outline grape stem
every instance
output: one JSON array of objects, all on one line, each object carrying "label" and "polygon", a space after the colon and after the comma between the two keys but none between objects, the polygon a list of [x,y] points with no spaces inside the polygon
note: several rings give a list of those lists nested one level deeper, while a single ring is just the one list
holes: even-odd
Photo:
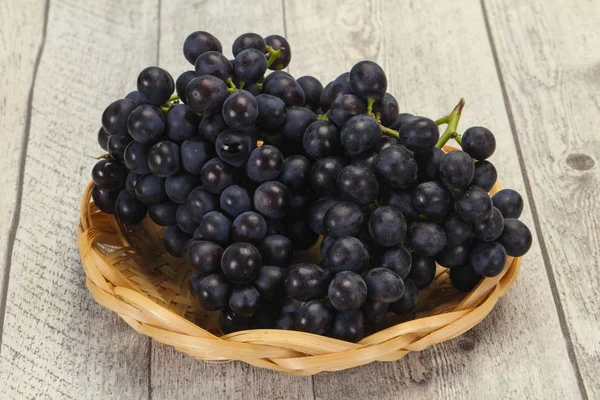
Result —
[{"label": "grape stem", "polygon": [[177,100],[179,100],[179,96],[177,94],[173,94],[169,99],[169,102]]},{"label": "grape stem", "polygon": [[458,144],[462,147],[462,135],[459,134],[455,132],[454,133],[452,136]]},{"label": "grape stem", "polygon": [[228,86],[231,93],[231,89],[236,90],[237,90],[237,88],[233,81],[231,77],[229,77],[228,79],[227,77],[226,83]]},{"label": "grape stem", "polygon": [[376,122],[381,122],[381,113],[379,112],[375,112],[374,114],[374,118],[378,121]]},{"label": "grape stem", "polygon": [[244,88],[245,84],[245,82],[244,81],[240,81],[239,84],[239,89],[242,90]]},{"label": "grape stem", "polygon": [[372,113],[373,103],[374,105],[375,99],[373,98],[367,98],[367,108],[366,113],[367,115],[371,115]]},{"label": "grape stem", "polygon": [[266,48],[268,52],[270,55],[267,61],[267,67],[270,67],[276,60],[280,58],[282,51],[286,49],[283,47],[281,49],[277,50],[273,49],[272,47],[267,45]]},{"label": "grape stem", "polygon": [[162,112],[167,113],[170,109],[171,107],[170,106],[168,107],[161,106],[160,108]]},{"label": "grape stem", "polygon": [[388,128],[380,124],[379,123],[382,132],[395,138],[399,140],[400,140],[399,133],[398,131]]},{"label": "grape stem", "polygon": [[328,112],[325,113],[317,117],[317,120],[326,121],[330,120],[328,118]]},{"label": "grape stem", "polygon": [[455,135],[464,105],[465,105],[465,101],[462,97],[459,102],[450,114],[437,120],[436,125],[447,124],[447,126],[444,132],[438,141],[436,147],[441,149],[447,142],[449,140]]}]

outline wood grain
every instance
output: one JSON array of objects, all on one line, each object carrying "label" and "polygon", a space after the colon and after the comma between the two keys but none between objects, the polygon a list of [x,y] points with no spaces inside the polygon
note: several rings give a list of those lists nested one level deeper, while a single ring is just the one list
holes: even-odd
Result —
[{"label": "wood grain", "polygon": [[570,2],[550,1],[519,2],[515,1],[485,1],[493,39],[496,45],[501,73],[505,83],[508,105],[512,113],[514,124],[514,135],[518,138],[532,193],[535,199],[538,229],[542,234],[551,274],[556,281],[556,295],[562,306],[562,310],[580,370],[585,391],[589,398],[600,398],[600,383],[597,378],[597,371],[600,364],[600,310],[597,306],[600,281],[598,274],[600,247],[600,215],[598,211],[598,188],[600,184],[600,140],[595,130],[600,124],[600,31],[597,26],[600,19],[600,3],[575,0]]},{"label": "wood grain", "polygon": [[[313,1],[285,2],[287,36],[295,53],[289,70],[295,76],[313,74],[325,83],[351,68],[360,59],[373,59],[387,71],[390,91],[398,99],[401,110],[437,118],[449,112],[461,96],[468,100],[460,126],[485,125],[497,135],[498,149],[492,159],[505,187],[512,187],[525,195],[523,179],[488,40],[480,3],[465,0],[441,3],[431,0],[418,2],[349,1],[342,3]],[[358,394],[382,399],[434,397],[449,398],[579,398],[576,376],[569,360],[537,238],[534,246],[523,262],[522,273],[516,284],[482,323],[463,336],[391,364],[376,364],[342,372],[315,376],[315,392],[318,399],[356,398]],[[523,220],[533,227],[529,202]]]},{"label": "wood grain", "polygon": [[[144,66],[154,63],[156,58],[157,9],[155,1],[135,1],[83,2],[72,0],[51,0],[46,41],[34,87],[30,137],[25,167],[21,219],[15,241],[0,359],[0,398],[146,398],[148,386],[148,340],[135,332],[114,314],[95,304],[85,286],[85,279],[76,245],[76,234],[80,196],[89,179],[95,156],[103,154],[96,142],[101,113],[108,103],[123,96],[134,87],[137,74]],[[27,24],[41,24],[33,19]]]},{"label": "wood grain", "polygon": [[[151,398],[157,399],[174,398],[219,399],[313,399],[312,382],[311,377],[291,377],[260,369],[236,362],[221,364],[200,362],[167,346],[153,342],[151,356]],[[284,34],[282,3],[263,0],[250,2],[226,1],[163,1],[161,11],[160,66],[166,68],[175,78],[181,73],[194,67],[183,58],[182,48],[183,42],[188,34],[197,30],[204,30],[213,34],[221,41],[224,53],[228,58],[232,57],[231,46],[235,38],[244,32],[254,32],[266,36],[270,34]]]}]

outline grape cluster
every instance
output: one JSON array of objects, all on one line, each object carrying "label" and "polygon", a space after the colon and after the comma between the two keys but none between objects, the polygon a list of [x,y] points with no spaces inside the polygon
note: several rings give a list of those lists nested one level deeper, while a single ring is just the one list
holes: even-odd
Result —
[{"label": "grape cluster", "polygon": [[[293,329],[355,342],[367,332],[382,328],[387,313],[406,314],[414,311],[419,291],[429,286],[435,277],[436,263],[450,269],[450,282],[460,291],[471,291],[483,277],[494,277],[503,271],[507,256],[523,256],[532,243],[531,232],[518,220],[524,205],[520,194],[507,188],[490,197],[498,173],[488,159],[495,151],[495,136],[485,127],[470,127],[461,136],[455,132],[464,102],[439,121],[400,112],[397,100],[387,92],[387,78],[381,67],[372,61],[360,62],[325,86],[310,75],[296,79],[282,70],[291,61],[291,49],[285,38],[275,35],[264,38],[254,33],[243,34],[232,43],[233,60],[224,57],[219,39],[200,30],[189,35],[182,46],[185,58],[195,67],[174,80],[168,72],[153,65],[139,73],[136,90],[109,105],[104,112],[97,142],[109,153],[93,167],[93,201],[102,212],[113,214],[125,225],[139,224],[147,215],[157,224],[165,227],[164,246],[171,255],[184,258],[195,271],[188,285],[204,311],[220,311],[220,327],[224,333],[253,328]],[[321,261],[294,263],[294,253],[314,247],[320,239]],[[441,148],[453,136],[463,148],[446,154]],[[440,138],[440,124],[449,125]]]}]

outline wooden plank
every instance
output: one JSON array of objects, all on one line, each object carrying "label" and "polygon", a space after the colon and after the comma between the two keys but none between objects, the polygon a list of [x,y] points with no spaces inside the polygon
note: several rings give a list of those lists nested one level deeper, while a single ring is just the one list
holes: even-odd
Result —
[{"label": "wooden plank", "polygon": [[[497,135],[498,148],[492,160],[497,167],[503,184],[525,194],[523,179],[488,40],[480,3],[467,0],[448,2],[427,1],[413,2],[348,1],[341,3],[308,0],[300,2],[285,1],[287,34],[295,56],[289,71],[295,76],[313,74],[326,83],[362,59],[371,59],[381,64],[388,74],[390,91],[398,99],[401,110],[437,118],[450,111],[461,96],[468,100],[461,126],[486,125]],[[461,337],[419,353],[411,354],[397,363],[378,363],[342,372],[320,375],[314,378],[316,399],[329,399],[371,397],[381,399],[438,397],[445,398],[577,398],[579,394],[575,372],[570,364],[537,238],[534,246],[523,262],[522,273],[516,284],[482,323]],[[533,227],[528,200],[524,221]],[[519,47],[516,39],[510,46]]]},{"label": "wooden plank", "polygon": [[[233,362],[224,364],[206,363],[196,360],[169,347],[152,341],[151,390],[151,397],[156,399],[173,398],[218,399],[258,399],[275,397],[289,399],[306,399],[313,398],[311,377],[291,377],[252,367],[242,363]],[[175,78],[181,73],[194,67],[183,58],[182,48],[183,42],[188,34],[197,30],[205,30],[215,35],[223,44],[223,52],[228,58],[232,57],[231,46],[235,38],[244,32],[254,32],[266,36],[270,34],[284,34],[283,12],[281,3],[264,0],[250,2],[239,2],[232,0],[210,2],[181,0],[173,1],[163,1],[161,11],[160,66],[166,68]],[[237,23],[238,19],[244,23]]]},{"label": "wooden plank", "polygon": [[[31,129],[25,167],[21,218],[15,241],[0,358],[0,398],[144,398],[148,396],[148,339],[137,334],[113,313],[96,305],[85,287],[85,277],[76,245],[80,195],[89,180],[94,158],[102,153],[96,142],[101,113],[109,102],[124,95],[134,87],[137,74],[144,67],[156,62],[157,6],[156,1],[100,2],[82,2],[70,0],[53,0],[50,6],[46,41],[34,87]],[[10,34],[11,41],[29,40]],[[37,25],[40,21],[33,19],[23,23]],[[24,13],[35,15],[36,11],[25,9]]]},{"label": "wooden plank", "polygon": [[600,3],[575,0],[569,2],[551,1],[486,1],[485,6],[489,20],[492,38],[497,50],[499,67],[505,86],[507,103],[513,118],[513,132],[519,143],[531,191],[536,203],[536,224],[543,237],[543,245],[555,284],[555,295],[562,305],[562,312],[580,372],[585,394],[591,398],[600,398],[600,383],[597,378],[597,371],[600,365],[600,310],[597,305],[597,296],[600,279],[597,274],[600,249],[600,222],[597,197],[600,178],[598,166],[600,143],[594,128],[600,125],[600,90],[600,31],[597,26],[600,19]]}]

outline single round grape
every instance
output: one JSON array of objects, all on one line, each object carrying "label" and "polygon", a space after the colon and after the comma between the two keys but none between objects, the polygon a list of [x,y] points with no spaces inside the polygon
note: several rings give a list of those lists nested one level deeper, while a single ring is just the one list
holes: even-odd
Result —
[{"label": "single round grape", "polygon": [[140,174],[147,174],[151,172],[148,162],[148,154],[150,149],[152,145],[148,143],[143,143],[136,141],[131,141],[127,146],[123,154],[123,161],[126,166],[128,170]]},{"label": "single round grape", "polygon": [[462,292],[469,292],[473,290],[482,279],[480,275],[475,272],[471,265],[467,264],[457,268],[452,268],[449,275],[452,285],[458,290]]},{"label": "single round grape", "polygon": [[205,276],[211,274],[217,274],[221,272],[221,258],[224,251],[222,247],[215,243],[203,240],[193,240],[186,248],[186,260],[190,266],[202,276]]},{"label": "single round grape", "polygon": [[121,99],[113,102],[105,109],[102,115],[102,127],[109,135],[114,136],[126,135],[128,133],[127,122],[130,115],[138,106],[132,99]]},{"label": "single round grape", "polygon": [[113,135],[109,137],[107,144],[108,152],[111,158],[119,161],[123,161],[125,149],[126,149],[127,145],[133,141],[133,138],[128,134],[124,135]]},{"label": "single round grape", "polygon": [[327,84],[323,89],[320,96],[319,102],[320,108],[323,112],[327,112],[330,108],[331,105],[334,100],[334,98],[332,94],[331,89],[333,85],[333,81]]},{"label": "single round grape", "polygon": [[456,213],[451,213],[443,219],[440,223],[440,225],[446,234],[447,238],[447,247],[453,247],[464,242],[472,236],[473,232],[471,224],[465,221]]},{"label": "single round grape", "polygon": [[102,159],[96,163],[92,170],[92,179],[97,186],[107,189],[119,189],[124,188],[128,173],[127,168],[121,163],[117,161],[109,159]]},{"label": "single round grape", "polygon": [[418,291],[418,289],[412,280],[404,280],[405,286],[405,290],[403,296],[397,301],[389,304],[389,311],[396,313],[394,314],[403,315],[408,314],[414,310],[416,306]]},{"label": "single round grape", "polygon": [[494,206],[500,211],[504,218],[519,218],[523,210],[524,204],[521,195],[517,192],[511,189],[503,189],[498,192],[492,196],[493,207]]},{"label": "single round grape", "polygon": [[325,234],[325,229],[323,224],[325,215],[329,210],[329,209],[340,201],[340,199],[335,197],[326,196],[321,198],[314,202],[308,211],[308,223],[313,231],[319,234]]},{"label": "single round grape", "polygon": [[281,300],[281,312],[284,314],[296,314],[301,307],[302,306],[302,302],[293,298],[294,297],[288,296]]},{"label": "single round grape", "polygon": [[496,169],[493,164],[486,160],[482,160],[475,163],[474,177],[473,178],[472,184],[482,187],[485,190],[489,192],[493,187],[496,182],[497,178],[497,173]]},{"label": "single round grape", "polygon": [[326,293],[328,280],[326,272],[318,265],[307,263],[301,263],[293,266],[289,269],[285,282],[287,294],[295,299],[303,302],[313,300],[321,297]]},{"label": "single round grape", "polygon": [[332,321],[333,317],[331,312],[324,304],[317,300],[316,300],[305,303],[300,309],[295,316],[295,326],[296,330],[320,335],[324,334],[327,330]]},{"label": "single round grape", "polygon": [[226,188],[235,183],[235,169],[218,158],[213,158],[205,163],[201,171],[201,177],[204,188],[210,192],[215,194],[219,194]]},{"label": "single round grape", "polygon": [[341,152],[342,148],[340,140],[340,133],[336,126],[327,121],[316,121],[308,126],[303,136],[303,147],[307,154],[313,158],[317,159],[338,154]]},{"label": "single round grape", "polygon": [[487,192],[478,186],[472,185],[459,191],[455,196],[455,209],[459,214],[462,219],[470,223],[474,223],[486,220],[491,214],[493,206],[492,201]]},{"label": "single round grape", "polygon": [[141,222],[145,217],[147,213],[147,206],[142,203],[125,190],[121,190],[116,200],[115,207],[115,213],[121,222],[127,225],[135,225]]},{"label": "single round grape", "polygon": [[286,215],[290,208],[290,202],[291,196],[289,191],[285,185],[277,181],[268,181],[261,184],[254,193],[253,200],[254,206],[256,210],[266,217],[273,218],[280,218]]},{"label": "single round grape", "polygon": [[[336,241],[337,239],[330,236],[324,236],[320,247],[320,252],[323,258],[324,259],[326,258],[327,251],[332,243]],[[326,262],[326,260],[323,260],[324,261]]]},{"label": "single round grape", "polygon": [[418,253],[430,256],[433,256],[440,252],[446,245],[447,241],[446,235],[443,229],[436,223],[422,221],[413,223],[407,230],[407,243],[410,248]]},{"label": "single round grape", "polygon": [[176,214],[176,220],[177,224],[181,230],[191,235],[195,231],[198,226],[198,222],[195,221],[189,212],[185,204],[181,204],[178,208]]},{"label": "single round grape", "polygon": [[333,102],[337,98],[343,95],[348,94],[354,94],[350,82],[350,72],[345,72],[337,77],[333,82],[330,90],[331,102]]},{"label": "single round grape", "polygon": [[353,271],[361,274],[367,267],[369,262],[369,254],[367,249],[363,242],[356,238],[352,237],[342,237],[334,241],[327,250],[326,259],[333,273],[338,273],[344,271]]},{"label": "single round grape", "polygon": [[394,130],[400,131],[404,123],[413,117],[414,117],[414,115],[409,113],[400,113],[396,119],[389,127]]},{"label": "single round grape", "polygon": [[131,114],[128,120],[128,130],[133,139],[142,143],[148,143],[155,142],[161,138],[165,131],[165,120],[162,112],[158,107],[150,105],[143,105],[136,108]]},{"label": "single round grape", "polygon": [[278,180],[286,186],[290,192],[304,192],[308,188],[311,168],[311,163],[309,159],[301,155],[295,155],[286,158],[283,163],[281,171],[279,175]]},{"label": "single round grape", "polygon": [[281,128],[281,132],[284,138],[290,140],[297,142],[302,142],[304,134],[309,126],[316,121],[316,114],[312,111],[303,107],[294,106],[288,108],[286,112],[286,119]]},{"label": "single round grape", "polygon": [[403,189],[401,190],[388,190],[384,195],[382,199],[383,200],[383,204],[395,207],[402,213],[408,223],[418,220],[420,216],[420,212],[415,207],[412,201],[412,189]]},{"label": "single round grape", "polygon": [[116,201],[120,191],[119,189],[110,189],[102,188],[96,185],[94,185],[92,189],[92,198],[96,206],[103,212],[107,214],[114,214]]},{"label": "single round grape", "polygon": [[237,185],[233,185],[226,188],[220,195],[220,208],[229,215],[235,218],[236,217],[244,212],[251,210],[251,200],[245,188]]},{"label": "single round grape", "polygon": [[169,200],[165,190],[165,180],[166,179],[149,174],[140,177],[135,187],[135,195],[141,202],[147,205],[157,204]]},{"label": "single round grape", "polygon": [[486,221],[477,222],[473,224],[473,230],[477,239],[481,241],[490,242],[495,240],[499,238],[503,232],[504,224],[504,219],[501,213],[497,208],[493,207],[491,214]]},{"label": "single round grape", "polygon": [[232,286],[222,274],[215,273],[204,277],[193,277],[197,279],[190,279],[190,291],[197,300],[204,311],[216,311],[226,307],[233,289]]},{"label": "single round grape", "polygon": [[336,313],[326,334],[337,339],[349,342],[359,342],[364,336],[364,320],[363,313],[359,310],[352,310],[354,311],[340,312]]},{"label": "single round grape", "polygon": [[412,264],[412,258],[411,254],[405,246],[401,245],[382,249],[376,260],[376,267],[385,268],[392,270],[400,276],[403,280],[407,278],[411,270]]},{"label": "single round grape", "polygon": [[[381,132],[379,125],[375,119],[366,115],[362,114],[353,116],[346,122],[342,128],[340,136],[342,145],[349,155],[354,156],[366,152],[375,151],[380,148]],[[416,176],[416,167],[415,174]]]},{"label": "single round grape", "polygon": [[195,66],[195,72],[197,76],[211,75],[223,80],[226,81],[230,75],[232,67],[228,59],[219,52],[215,51],[207,51],[202,54],[196,59]]},{"label": "single round grape", "polygon": [[406,148],[398,146],[392,146],[380,152],[377,158],[376,165],[377,174],[392,188],[398,189],[410,187],[417,181],[417,164],[412,154]]},{"label": "single round grape", "polygon": [[284,283],[286,276],[286,270],[276,266],[272,266],[265,265],[261,269],[257,278],[253,283],[253,285],[258,291],[263,299],[274,302],[278,302],[286,295]]},{"label": "single round grape", "polygon": [[271,72],[270,74],[266,75],[264,79],[263,80],[263,87],[267,85],[270,81],[276,78],[285,77],[292,78],[293,80],[293,76],[287,72],[279,70],[277,71]]},{"label": "single round grape", "polygon": [[241,129],[252,126],[258,116],[258,105],[256,100],[252,94],[244,90],[237,90],[228,97],[223,104],[223,118],[229,127],[236,129]]},{"label": "single round grape", "polygon": [[295,330],[295,314],[287,313],[283,313],[280,317],[276,323],[276,329],[285,330]]},{"label": "single round grape", "polygon": [[402,296],[404,292],[404,282],[397,273],[385,268],[373,268],[363,277],[367,287],[367,297],[371,300],[386,303],[391,303],[399,300]]},{"label": "single round grape", "polygon": [[418,168],[418,180],[421,182],[436,181],[440,181],[440,165],[442,160],[446,154],[444,151],[433,146],[430,150],[415,154],[415,158]]},{"label": "single round grape", "polygon": [[286,118],[286,105],[280,98],[267,94],[260,94],[254,98],[257,100],[258,114],[256,121],[257,125],[266,129],[275,129],[281,126],[284,122]]},{"label": "single round grape", "polygon": [[385,94],[387,89],[387,78],[382,68],[374,62],[370,61],[361,61],[353,66],[350,72],[350,82],[352,90],[358,97],[365,99],[371,98],[377,100],[381,100]]},{"label": "single round grape", "polygon": [[379,193],[379,184],[375,175],[365,168],[358,166],[350,165],[343,168],[338,175],[336,179],[337,188],[340,196],[342,199],[353,202],[360,205],[365,205],[375,200]]},{"label": "single round grape", "polygon": [[268,145],[264,145],[253,150],[248,159],[247,166],[247,174],[249,178],[256,182],[263,182],[276,179],[279,175],[283,167],[284,158],[280,151],[275,147]]},{"label": "single round grape", "polygon": [[489,158],[494,153],[496,146],[496,142],[493,133],[486,128],[477,126],[467,129],[462,136],[462,141],[461,145],[464,151],[470,155],[473,158],[477,160],[483,160]]},{"label": "single round grape", "polygon": [[148,206],[148,213],[151,219],[157,224],[161,226],[168,226],[176,224],[176,213],[180,204],[169,201],[165,202]]},{"label": "single round grape", "polygon": [[221,160],[230,165],[236,167],[240,167],[244,165],[255,145],[255,143],[249,135],[242,131],[236,130],[229,128],[220,133],[216,141],[215,146],[217,154]]},{"label": "single round grape", "polygon": [[177,78],[175,86],[176,88],[176,92],[181,102],[187,103],[186,92],[187,87],[190,82],[197,77],[195,71],[185,71]]},{"label": "single round grape", "polygon": [[390,147],[395,146],[401,146],[403,147],[400,141],[394,137],[386,135],[383,135],[381,138],[379,151],[376,153],[378,153]]},{"label": "single round grape", "polygon": [[313,190],[321,196],[332,195],[337,192],[336,179],[339,173],[345,165],[344,159],[340,157],[326,157],[318,160],[313,164],[310,174],[310,182]]},{"label": "single round grape", "polygon": [[203,114],[210,114],[219,111],[229,94],[227,86],[223,80],[211,75],[205,75],[196,78],[191,81],[186,88],[186,97],[187,103],[195,112]]},{"label": "single round grape", "polygon": [[418,153],[428,151],[435,146],[439,138],[439,130],[435,122],[429,118],[416,116],[407,120],[402,124],[402,128],[399,133],[403,145],[410,150]]},{"label": "single round grape", "polygon": [[129,172],[126,178],[125,187],[128,192],[133,195],[135,195],[135,184],[136,186],[138,180],[141,175],[133,172]]},{"label": "single round grape", "polygon": [[470,155],[462,151],[452,151],[444,156],[440,164],[440,177],[443,183],[448,187],[454,189],[460,189],[469,186],[473,180],[475,168],[474,163]]},{"label": "single round grape", "polygon": [[366,114],[366,106],[363,100],[356,96],[351,94],[345,94],[338,97],[332,102],[328,112],[328,120],[338,127],[342,128],[347,121],[352,117],[359,114]]},{"label": "single round grape", "polygon": [[385,303],[369,300],[367,300],[361,309],[363,316],[365,324],[376,327],[380,326],[385,321],[387,312],[388,312],[389,303]]},{"label": "single round grape", "polygon": [[301,251],[307,250],[316,244],[319,238],[319,235],[311,230],[304,216],[303,215],[289,214],[283,221],[282,225],[286,235],[292,242],[294,250]]},{"label": "single round grape", "polygon": [[165,248],[169,254],[175,257],[184,257],[186,245],[187,245],[191,238],[191,236],[183,231],[176,225],[170,225],[165,231],[163,241]]},{"label": "single round grape", "polygon": [[292,261],[294,253],[293,245],[290,239],[285,236],[278,234],[269,234],[261,241],[257,247],[261,254],[264,264],[280,267],[287,267]]},{"label": "single round grape", "polygon": [[[283,100],[287,107],[296,106],[303,106],[305,102],[305,95],[301,86],[288,74],[279,74],[275,76],[272,72],[263,83],[263,92],[267,94],[275,96]],[[268,78],[273,75],[271,79]]]},{"label": "single round grape", "polygon": [[205,240],[211,241],[221,245],[227,245],[230,241],[230,231],[231,221],[224,215],[217,211],[212,211],[205,214],[199,224],[199,229],[202,236]]},{"label": "single round grape", "polygon": [[197,175],[201,173],[202,168],[208,160],[214,157],[214,148],[198,137],[193,137],[186,140],[182,143],[180,150],[180,156],[183,169],[189,173]]},{"label": "single round grape", "polygon": [[513,218],[506,218],[504,221],[504,228],[502,233],[498,240],[498,241],[505,249],[507,254],[513,257],[520,257],[527,253],[532,244],[532,235],[528,227],[522,222]]},{"label": "single round grape", "polygon": [[255,49],[259,51],[263,54],[267,52],[265,40],[259,35],[255,33],[244,33],[236,38],[232,46],[232,52],[234,57],[244,50],[249,49]]},{"label": "single round grape", "polygon": [[181,167],[180,154],[180,150],[178,145],[172,142],[166,141],[161,141],[153,146],[148,153],[148,166],[154,175],[162,177],[171,177],[178,173]]},{"label": "single round grape", "polygon": [[412,280],[418,289],[424,289],[432,283],[435,277],[436,269],[435,259],[432,257],[415,253],[411,253],[412,263],[411,270],[408,276],[408,280]]},{"label": "single round grape", "polygon": [[147,103],[156,106],[160,106],[169,100],[175,89],[174,81],[170,74],[165,70],[155,66],[150,66],[141,71],[137,79],[137,91],[146,99]]},{"label": "single round grape", "polygon": [[414,190],[412,196],[413,203],[418,210],[423,213],[429,215],[442,216],[448,213],[452,207],[452,194],[446,187],[439,182],[425,182],[418,185]]},{"label": "single round grape", "polygon": [[309,108],[314,111],[320,108],[320,100],[321,94],[323,90],[323,86],[319,80],[312,76],[303,76],[297,79],[297,83],[301,86],[305,94],[305,105]]},{"label": "single round grape", "polygon": [[399,113],[399,105],[397,101],[390,93],[386,93],[381,100],[374,103],[373,108],[373,113],[377,113],[381,114],[381,124],[388,127],[395,122],[398,117]]},{"label": "single round grape", "polygon": [[231,233],[232,240],[235,242],[244,242],[257,243],[265,237],[267,229],[266,221],[261,215],[253,211],[248,211],[241,214],[233,221]]},{"label": "single round grape", "polygon": [[224,252],[221,261],[221,267],[226,277],[231,281],[235,283],[248,283],[256,279],[262,265],[262,259],[260,253],[256,247],[249,243],[237,242],[229,246]]},{"label": "single round grape", "polygon": [[174,202],[182,204],[186,202],[190,192],[201,184],[200,177],[186,172],[182,172],[178,174],[165,179],[165,190],[169,198]]},{"label": "single round grape", "polygon": [[407,224],[405,218],[399,210],[391,206],[381,206],[374,211],[369,218],[368,225],[368,229],[370,236],[378,245],[386,247],[396,246],[402,241],[407,229]]},{"label": "single round grape", "polygon": [[323,219],[323,226],[327,235],[334,237],[353,236],[357,234],[363,225],[364,219],[364,215],[360,207],[354,203],[346,201],[340,201],[329,208]]},{"label": "single round grape", "polygon": [[277,35],[271,35],[264,38],[267,46],[269,46],[275,50],[280,50],[281,52],[279,57],[268,69],[275,70],[280,70],[286,68],[289,64],[291,60],[292,55],[290,46],[288,42],[284,37]]},{"label": "single round grape", "polygon": [[231,309],[231,308],[227,306],[220,311],[219,318],[219,326],[223,334],[227,334],[239,331],[247,330],[250,326],[250,322],[251,318],[244,317],[236,315]]},{"label": "single round grape", "polygon": [[478,242],[472,247],[470,258],[470,265],[472,266],[476,273],[484,277],[494,277],[501,273],[505,266],[507,253],[504,247],[499,242]]},{"label": "single round grape", "polygon": [[438,264],[444,267],[449,268],[456,268],[464,265],[468,263],[470,259],[470,253],[472,246],[470,241],[466,241],[457,245],[453,247],[448,247],[444,248],[441,252],[436,255],[435,259]]},{"label": "single round grape", "polygon": [[233,74],[240,82],[244,82],[246,84],[250,84],[255,83],[262,79],[267,69],[267,60],[263,52],[252,48],[250,48],[242,51],[235,56],[235,61],[233,65]]},{"label": "single round grape", "polygon": [[229,127],[225,122],[222,112],[217,112],[204,115],[199,125],[198,130],[200,136],[204,141],[215,144],[217,138],[220,133],[229,128]]},{"label": "single round grape", "polygon": [[367,287],[361,276],[354,272],[350,271],[344,271],[335,275],[329,285],[328,292],[328,296],[333,306],[339,311],[346,311],[357,310],[363,305],[366,300],[367,294]]},{"label": "single round grape", "polygon": [[180,143],[192,137],[197,135],[200,118],[190,107],[184,104],[177,104],[170,108],[170,109],[166,115],[166,135],[169,140],[176,143]]},{"label": "single round grape", "polygon": [[139,107],[139,105],[148,104],[147,100],[141,93],[136,90],[127,94],[126,99],[130,99],[133,100]]},{"label": "single round grape", "polygon": [[229,306],[235,315],[238,315],[242,317],[250,317],[256,315],[258,312],[262,303],[261,297],[258,291],[252,285],[241,285],[233,288],[232,292],[229,299]]},{"label": "single round grape", "polygon": [[183,52],[186,59],[193,65],[194,65],[198,57],[202,54],[208,51],[216,51],[222,54],[222,46],[220,42],[216,37],[209,33],[204,31],[197,31],[192,33],[185,39],[183,47]]},{"label": "single round grape", "polygon": [[377,173],[375,167],[378,153],[372,152],[366,152],[353,157],[351,161],[351,165],[357,166],[365,168],[373,174]]},{"label": "single round grape", "polygon": [[97,141],[99,145],[103,150],[108,151],[108,141],[110,137],[110,135],[103,129],[105,128],[100,128],[98,132],[97,139]]},{"label": "single round grape", "polygon": [[186,203],[188,210],[192,216],[197,222],[201,221],[203,216],[207,213],[218,209],[218,201],[217,197],[213,194],[209,192],[203,187],[198,187],[192,190],[188,196]]}]

